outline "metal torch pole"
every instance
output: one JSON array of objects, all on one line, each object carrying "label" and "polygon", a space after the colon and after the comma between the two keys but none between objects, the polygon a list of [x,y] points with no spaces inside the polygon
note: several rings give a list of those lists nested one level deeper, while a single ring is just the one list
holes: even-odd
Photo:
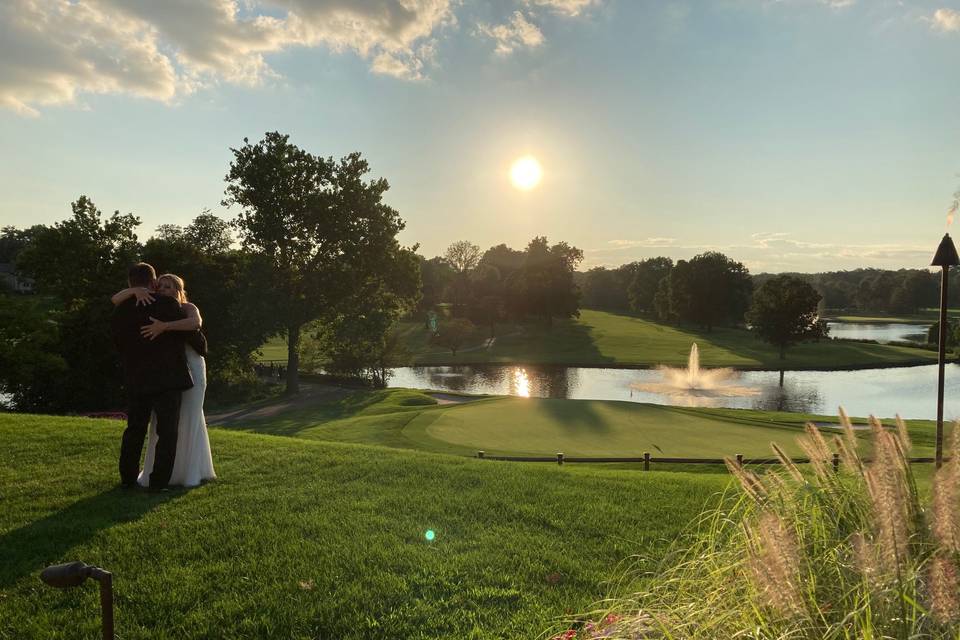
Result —
[{"label": "metal torch pole", "polygon": [[943,455],[942,451],[943,429],[945,359],[945,351],[947,331],[948,271],[948,266],[943,266],[942,271],[939,320],[938,373],[937,418],[936,441],[936,452],[935,457],[937,470],[941,467]]}]

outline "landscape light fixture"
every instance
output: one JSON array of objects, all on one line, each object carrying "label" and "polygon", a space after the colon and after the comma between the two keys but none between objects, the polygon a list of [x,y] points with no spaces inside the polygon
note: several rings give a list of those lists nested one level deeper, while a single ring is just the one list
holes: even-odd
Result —
[{"label": "landscape light fixture", "polygon": [[112,575],[109,571],[77,561],[48,567],[41,572],[40,577],[47,585],[63,589],[75,587],[81,585],[87,578],[91,578],[99,582],[102,617],[102,632],[104,640],[114,640],[114,632],[112,582]]},{"label": "landscape light fixture", "polygon": [[939,319],[938,360],[938,381],[936,447],[935,462],[938,469],[942,466],[943,414],[945,354],[946,340],[948,297],[948,276],[950,267],[960,265],[960,258],[952,240],[947,232],[943,238],[930,265],[942,267]]}]

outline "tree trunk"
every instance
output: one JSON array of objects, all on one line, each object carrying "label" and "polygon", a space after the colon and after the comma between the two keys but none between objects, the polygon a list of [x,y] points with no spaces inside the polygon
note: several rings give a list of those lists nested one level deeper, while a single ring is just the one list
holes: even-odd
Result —
[{"label": "tree trunk", "polygon": [[782,388],[784,385],[784,370],[780,368],[779,375],[779,386]]},{"label": "tree trunk", "polygon": [[299,356],[300,324],[288,326],[288,359],[286,379],[286,395],[295,395],[299,393]]}]

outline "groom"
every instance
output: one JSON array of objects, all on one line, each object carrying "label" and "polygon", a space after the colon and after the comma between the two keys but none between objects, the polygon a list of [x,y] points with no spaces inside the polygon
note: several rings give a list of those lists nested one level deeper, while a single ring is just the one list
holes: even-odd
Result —
[{"label": "groom", "polygon": [[[192,387],[193,383],[186,361],[183,338],[184,332],[166,332],[153,341],[141,336],[141,327],[151,323],[151,317],[164,321],[174,321],[187,317],[178,301],[170,297],[156,295],[154,302],[138,306],[136,298],[130,297],[115,308],[111,323],[114,342],[120,353],[123,364],[125,385],[128,398],[127,427],[123,433],[119,463],[121,482],[124,487],[133,488],[137,486],[140,458],[151,415],[155,413],[157,418],[156,429],[157,437],[155,465],[149,479],[149,492],[165,491],[171,476],[176,452],[181,393]],[[156,274],[154,268],[145,262],[132,265],[128,273],[129,286],[156,289]]]}]

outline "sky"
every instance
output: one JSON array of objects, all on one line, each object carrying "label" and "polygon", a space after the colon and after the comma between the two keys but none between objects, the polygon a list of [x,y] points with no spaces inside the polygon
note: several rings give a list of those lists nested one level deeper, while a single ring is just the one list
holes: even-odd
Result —
[{"label": "sky", "polygon": [[[160,224],[187,224],[206,208],[229,220],[237,212],[220,206],[232,148],[276,130],[290,135],[291,142],[317,155],[339,157],[358,150],[391,186],[384,198],[407,222],[399,240],[431,258],[455,241],[468,240],[484,248],[503,243],[521,250],[535,235],[572,244],[584,250],[583,268],[616,265],[661,254],[678,259],[720,250],[755,272],[813,272],[864,267],[917,268],[930,264],[960,184],[960,0],[0,0],[0,225],[51,224],[70,216],[69,204],[85,193],[105,212],[135,213],[143,221],[137,235],[146,240]],[[512,162],[529,154],[539,161],[544,175],[535,189],[519,190],[508,179]]]}]

